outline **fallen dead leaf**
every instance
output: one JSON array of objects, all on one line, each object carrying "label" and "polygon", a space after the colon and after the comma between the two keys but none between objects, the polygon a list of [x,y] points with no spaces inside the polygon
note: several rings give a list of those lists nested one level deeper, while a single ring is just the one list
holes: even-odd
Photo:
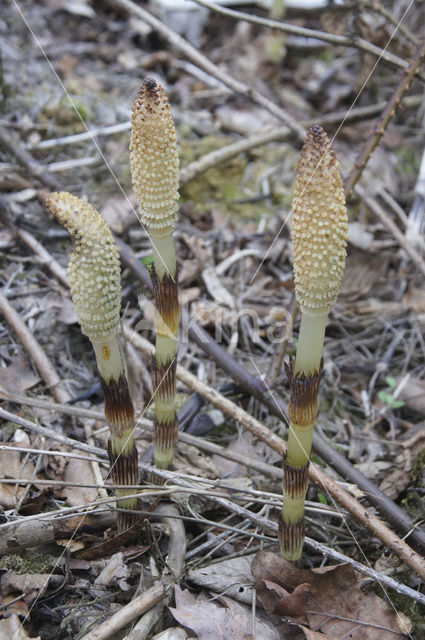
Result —
[{"label": "fallen dead leaf", "polygon": [[1,592],[3,597],[13,594],[16,596],[20,594],[24,594],[24,600],[29,607],[36,598],[44,594],[48,588],[55,590],[59,588],[64,583],[64,577],[60,575],[44,574],[31,574],[27,573],[21,574],[9,571],[1,576]]},{"label": "fallen dead leaf", "polygon": [[19,355],[12,358],[9,366],[0,369],[0,387],[10,393],[22,393],[36,385],[41,380],[32,370],[28,359],[22,355]]},{"label": "fallen dead leaf", "polygon": [[[217,600],[210,599],[206,600],[201,598],[202,594],[196,598],[188,590],[184,591],[176,585],[175,590],[176,608],[170,608],[171,613],[179,623],[195,632],[199,640],[251,640],[253,627],[252,612],[249,607],[235,602],[232,598],[220,597],[220,605]],[[255,637],[262,640],[279,640],[278,632],[270,625],[256,618],[255,623]]]},{"label": "fallen dead leaf", "polygon": [[[35,470],[33,462],[24,454],[18,451],[2,450],[0,453],[0,463],[1,475],[5,478],[11,479],[28,478],[32,478]],[[18,486],[13,484],[0,483],[0,505],[7,509],[14,509],[17,503],[23,495],[26,487],[22,485]],[[27,443],[15,442],[8,442],[8,446],[28,446]]]},{"label": "fallen dead leaf", "polygon": [[228,559],[218,563],[214,563],[197,569],[192,569],[188,571],[188,577],[191,582],[197,585],[230,597],[235,597],[240,601],[250,604],[252,601],[253,590],[250,569],[252,560],[252,556],[243,556],[243,557]]},{"label": "fallen dead leaf", "polygon": [[[260,456],[253,442],[253,437],[251,433],[247,431],[243,431],[228,445],[227,450],[236,453],[256,459],[260,459]],[[246,467],[234,461],[225,459],[221,456],[214,454],[212,458],[217,467],[221,470],[221,478],[234,478],[246,474]]]},{"label": "fallen dead leaf", "polygon": [[126,581],[130,574],[129,569],[124,560],[124,556],[122,552],[118,552],[111,556],[100,573],[97,577],[94,582],[95,585],[104,588],[111,584],[119,586],[123,591],[127,591],[130,587]]},{"label": "fallen dead leaf", "polygon": [[[70,458],[64,473],[64,481],[69,483],[96,484],[96,480],[90,462],[74,458]],[[69,506],[77,506],[81,504],[89,504],[98,494],[98,490],[94,487],[88,487],[68,486],[56,493],[66,499]]]},{"label": "fallen dead leaf", "polygon": [[[414,378],[410,378],[407,384],[402,388],[396,398],[405,402],[407,408],[422,415],[425,413],[425,381],[422,379]],[[403,379],[402,377],[396,377],[396,384],[398,385]]]},{"label": "fallen dead leaf", "polygon": [[33,640],[41,640],[40,636],[35,637],[33,636],[28,636],[19,618],[16,614],[12,614],[11,616],[7,618],[0,621],[0,638],[15,638],[20,640],[24,640],[28,639]]},{"label": "fallen dead leaf", "polygon": [[133,195],[129,196],[130,197],[114,196],[110,197],[102,208],[100,212],[102,216],[106,221],[113,231],[119,235],[123,233],[129,225],[133,223],[135,218],[133,205],[137,204]]},{"label": "fallen dead leaf", "polygon": [[[267,611],[279,615],[296,624],[303,630],[307,640],[333,640],[344,637],[354,640],[394,640],[394,632],[400,633],[400,620],[396,611],[374,593],[364,594],[358,586],[355,572],[349,564],[344,564],[309,570],[298,569],[280,555],[260,550],[254,558],[251,569],[259,599]],[[299,616],[305,616],[308,624],[300,624]],[[275,583],[273,589],[270,583]]]},{"label": "fallen dead leaf", "polygon": [[379,486],[380,490],[384,492],[390,499],[395,500],[401,492],[405,490],[411,483],[412,459],[412,454],[411,450],[406,448],[402,452],[395,460],[395,467],[393,471],[386,476]]},{"label": "fallen dead leaf", "polygon": [[369,252],[353,249],[347,260],[344,276],[341,286],[341,295],[347,298],[351,301],[356,300],[362,296],[369,294],[373,288],[387,272],[389,257],[380,254],[371,257]]}]

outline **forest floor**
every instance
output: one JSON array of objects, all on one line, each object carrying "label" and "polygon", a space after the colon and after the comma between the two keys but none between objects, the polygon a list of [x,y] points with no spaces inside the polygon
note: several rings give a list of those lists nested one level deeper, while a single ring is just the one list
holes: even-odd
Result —
[{"label": "forest floor", "polygon": [[[425,4],[399,0],[393,3],[354,2],[325,9],[288,10],[280,16],[249,2],[223,14],[201,8],[164,9],[166,2],[30,0],[4,0],[0,20],[0,510],[0,638],[126,639],[315,640],[425,638],[425,353],[424,222],[425,200],[424,121],[425,50],[419,29],[425,18]],[[207,333],[207,340],[197,339],[186,318],[181,327],[177,396],[181,430],[172,471],[164,472],[163,486],[141,481],[142,521],[130,536],[116,535],[112,482],[107,478],[106,427],[94,353],[76,320],[66,274],[72,243],[42,205],[47,192],[65,190],[92,202],[122,243],[122,335],[137,418],[135,434],[142,471],[152,463],[152,418],[149,343],[153,343],[152,299],[146,267],[151,251],[149,238],[137,219],[129,165],[130,112],[139,87],[146,76],[153,76],[166,89],[176,126],[181,166],[180,206],[176,235],[181,307]],[[306,541],[302,562],[294,568],[278,554],[277,519],[282,503],[282,456],[287,430],[288,383],[282,362],[295,353],[300,317],[294,297],[290,220],[293,186],[305,130],[320,122],[331,140],[347,187],[349,230],[345,277],[327,324],[314,461],[323,480],[310,483],[306,506]],[[281,20],[283,31],[259,21],[254,18]],[[240,19],[235,10],[248,13],[250,21]]]}]

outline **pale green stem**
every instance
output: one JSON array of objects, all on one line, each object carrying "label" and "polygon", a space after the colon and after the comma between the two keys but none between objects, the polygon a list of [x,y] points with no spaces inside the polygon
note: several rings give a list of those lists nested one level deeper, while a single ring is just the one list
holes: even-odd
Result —
[{"label": "pale green stem", "polygon": [[109,383],[111,379],[118,381],[120,377],[124,372],[124,367],[120,348],[117,335],[116,334],[103,340],[95,341],[91,340],[95,353],[98,369],[101,376],[106,383]]},{"label": "pale green stem", "polygon": [[328,310],[324,313],[320,315],[312,315],[307,308],[302,308],[301,322],[295,361],[294,374],[300,373],[311,374],[315,371],[319,371],[323,350],[324,338],[326,325],[328,314]]},{"label": "pale green stem", "polygon": [[156,274],[161,281],[164,275],[168,275],[174,279],[176,274],[176,256],[173,230],[171,227],[161,231],[163,232],[157,236],[154,232],[150,231],[154,262]]}]

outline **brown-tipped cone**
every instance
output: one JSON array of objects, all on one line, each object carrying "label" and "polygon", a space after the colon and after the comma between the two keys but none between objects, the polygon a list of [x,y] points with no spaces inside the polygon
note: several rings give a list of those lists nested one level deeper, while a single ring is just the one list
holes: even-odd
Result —
[{"label": "brown-tipped cone", "polygon": [[163,229],[174,228],[178,206],[179,159],[177,151],[176,136],[169,103],[163,87],[152,78],[146,78],[142,84],[133,107],[132,118],[132,130],[130,148],[130,161],[133,185],[138,202],[141,221],[147,226],[151,234],[160,234]]}]

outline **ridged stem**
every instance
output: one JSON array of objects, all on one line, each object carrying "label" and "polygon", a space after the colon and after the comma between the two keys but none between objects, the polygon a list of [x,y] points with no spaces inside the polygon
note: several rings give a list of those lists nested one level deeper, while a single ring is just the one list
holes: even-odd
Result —
[{"label": "ridged stem", "polygon": [[[117,337],[116,335],[105,340],[92,342],[95,353],[105,401],[105,414],[110,430],[110,438],[108,442],[108,451],[111,468],[110,472],[114,483],[120,485],[138,485],[138,457],[133,435],[134,425],[134,408],[130,395],[121,352]],[[117,521],[118,532],[122,532],[127,529],[137,521],[138,515],[118,512]],[[119,508],[130,510],[137,510],[139,505],[137,498],[131,498],[119,502]],[[120,496],[134,493],[134,489],[118,489],[116,493]]]},{"label": "ridged stem", "polygon": [[178,425],[175,407],[176,379],[175,375],[177,350],[178,331],[180,319],[180,310],[178,298],[177,269],[175,248],[172,228],[165,235],[163,229],[160,237],[158,233],[152,237],[154,263],[151,273],[156,309],[155,317],[156,343],[156,352],[152,364],[152,387],[154,396],[155,416],[154,449],[154,461],[156,466],[164,470],[171,466],[178,433]]},{"label": "ridged stem", "polygon": [[308,484],[308,473],[313,433],[317,415],[317,397],[322,368],[322,353],[327,314],[313,316],[303,308],[296,356],[286,368],[291,390],[289,409],[289,420],[290,424],[287,451],[283,464],[283,503],[282,514],[279,525],[279,535],[282,555],[293,562],[301,557],[304,539],[304,505]]}]

